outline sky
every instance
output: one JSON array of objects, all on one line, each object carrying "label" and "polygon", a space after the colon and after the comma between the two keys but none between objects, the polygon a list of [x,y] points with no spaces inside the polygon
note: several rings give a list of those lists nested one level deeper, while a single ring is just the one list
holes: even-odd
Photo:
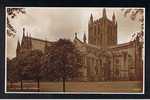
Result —
[{"label": "sky", "polygon": [[[102,17],[102,12],[103,8],[87,8],[83,7],[77,8],[79,7],[74,8],[68,7],[64,8],[58,7],[57,8],[53,7],[25,7],[26,14],[20,14],[13,19],[10,20],[10,22],[14,27],[16,30],[16,34],[14,38],[6,36],[6,41],[7,47],[6,45],[7,53],[7,57],[12,58],[16,56],[16,52],[17,42],[18,40],[21,41],[23,33],[22,30],[24,27],[26,32],[30,33],[32,37],[50,41],[55,41],[61,38],[66,38],[72,40],[74,39],[74,33],[77,32],[78,36],[78,37],[82,42],[83,38],[83,37],[84,32],[88,38],[88,22],[92,13],[94,20],[98,19]],[[131,39],[132,34],[141,31],[141,26],[139,21],[138,20],[132,21],[128,16],[124,18],[123,12],[120,10],[123,8],[106,8],[107,18],[111,20],[112,20],[112,16],[114,12],[115,14],[118,25],[118,31],[117,29],[118,35],[118,44],[129,42]],[[7,12],[6,15],[7,17]]]}]

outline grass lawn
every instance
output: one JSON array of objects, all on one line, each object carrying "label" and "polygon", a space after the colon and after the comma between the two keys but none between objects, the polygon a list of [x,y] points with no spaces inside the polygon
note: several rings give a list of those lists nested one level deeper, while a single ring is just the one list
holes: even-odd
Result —
[{"label": "grass lawn", "polygon": [[[142,87],[141,82],[137,81],[119,81],[115,82],[68,82],[64,83],[66,84],[65,86],[66,92],[104,92],[108,93],[106,92],[113,93],[123,93],[121,92],[130,93],[141,93],[142,91]],[[20,82],[16,83],[13,83],[12,86],[9,82],[7,86],[8,87],[7,90],[9,92],[16,92],[20,91],[25,92],[32,92],[36,91],[45,92],[63,92],[63,83],[61,82],[40,82],[40,86],[39,90],[37,87],[37,83],[35,82],[24,82],[23,85],[23,90],[20,89]]]}]

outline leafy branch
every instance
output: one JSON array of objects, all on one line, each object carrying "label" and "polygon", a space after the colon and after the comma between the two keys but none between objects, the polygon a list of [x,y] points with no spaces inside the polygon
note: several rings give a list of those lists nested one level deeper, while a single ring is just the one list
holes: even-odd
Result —
[{"label": "leafy branch", "polygon": [[123,11],[124,17],[125,17],[129,16],[132,21],[133,19],[133,21],[137,19],[138,15],[139,16],[141,17],[138,19],[140,22],[143,22],[144,20],[143,12],[144,13],[143,9],[139,8],[133,8],[135,9],[131,8],[129,9],[121,9],[122,13]]},{"label": "leafy branch", "polygon": [[12,24],[11,25],[10,19],[13,19],[20,14],[25,14],[26,12],[24,8],[7,8],[7,27],[6,31],[7,29],[7,34],[9,37],[12,36],[14,37],[16,32],[16,30]]},{"label": "leafy branch", "polygon": [[144,9],[140,8],[131,8],[127,9],[121,9],[122,13],[123,11],[124,17],[128,17],[129,16],[132,21],[138,20],[141,24],[141,31],[137,33],[135,33],[132,35],[132,39],[136,39],[137,37],[141,38],[139,39],[143,41],[143,35],[144,31],[143,33],[144,25]]}]

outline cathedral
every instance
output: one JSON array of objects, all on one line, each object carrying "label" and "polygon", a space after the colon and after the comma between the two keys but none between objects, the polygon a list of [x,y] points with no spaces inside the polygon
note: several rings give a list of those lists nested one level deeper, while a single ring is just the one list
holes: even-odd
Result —
[{"label": "cathedral", "polygon": [[[117,21],[115,17],[115,14],[112,15],[112,19],[111,20],[107,18],[107,16],[106,9],[104,9],[103,8],[102,17],[96,20],[93,20],[93,18],[92,14],[91,14],[88,25],[88,41],[87,43],[87,38],[85,34],[83,36],[83,41],[79,40],[77,34],[78,33],[75,33],[75,37],[73,41],[73,42],[77,48],[80,52],[81,55],[82,67],[80,70],[82,73],[80,80],[83,81],[109,81],[136,80],[143,80],[143,61],[142,57],[143,43],[139,41],[138,37],[132,41],[126,43],[120,44],[117,43]],[[22,54],[24,54],[30,50],[34,50],[37,49],[43,51],[41,52],[46,52],[46,48],[55,42],[50,42],[46,40],[42,40],[31,37],[29,34],[25,35],[25,30],[23,27],[23,35],[21,43],[18,41],[16,52],[16,56],[18,56]]]}]

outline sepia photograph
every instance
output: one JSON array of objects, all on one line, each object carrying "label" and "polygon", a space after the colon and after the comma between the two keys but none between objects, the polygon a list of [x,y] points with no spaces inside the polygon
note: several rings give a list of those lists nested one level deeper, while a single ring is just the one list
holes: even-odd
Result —
[{"label": "sepia photograph", "polygon": [[90,93],[99,94],[144,94],[145,72],[144,63],[145,65],[145,8],[139,7],[6,7],[5,10],[5,93],[49,93],[47,94],[56,93],[65,93],[86,94]]}]

